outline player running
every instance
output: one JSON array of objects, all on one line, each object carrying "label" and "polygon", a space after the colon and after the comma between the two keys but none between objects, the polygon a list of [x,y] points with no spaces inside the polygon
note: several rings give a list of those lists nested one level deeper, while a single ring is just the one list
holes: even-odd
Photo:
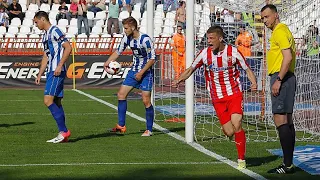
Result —
[{"label": "player running", "polygon": [[199,67],[204,66],[205,71],[206,83],[207,88],[211,96],[212,103],[222,126],[223,131],[227,136],[231,137],[235,134],[235,142],[238,153],[238,169],[242,169],[246,168],[245,156],[246,142],[245,132],[242,128],[241,122],[243,115],[243,101],[241,84],[239,79],[240,73],[237,67],[238,66],[245,70],[251,83],[251,90],[256,90],[257,88],[256,78],[253,72],[247,64],[243,55],[235,47],[223,43],[223,39],[224,35],[223,30],[220,26],[213,26],[208,29],[207,32],[208,43],[209,47],[203,49],[188,69],[182,73],[180,77],[171,84],[175,87],[181,82],[190,77],[193,72]]}]

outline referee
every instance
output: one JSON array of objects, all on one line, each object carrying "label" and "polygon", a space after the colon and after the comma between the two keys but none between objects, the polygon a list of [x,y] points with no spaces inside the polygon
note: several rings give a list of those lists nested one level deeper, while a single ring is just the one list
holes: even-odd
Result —
[{"label": "referee", "polygon": [[280,22],[277,9],[273,4],[268,4],[261,9],[261,17],[266,27],[272,30],[272,33],[267,46],[267,63],[268,73],[271,78],[270,79],[272,110],[275,124],[277,128],[283,152],[283,163],[279,166],[268,171],[268,173],[285,174],[294,173],[294,167],[292,163],[293,159],[293,154],[295,143],[295,131],[292,117],[296,86],[296,78],[294,74],[296,59],[295,54],[296,52],[294,39],[288,27],[284,24]]}]

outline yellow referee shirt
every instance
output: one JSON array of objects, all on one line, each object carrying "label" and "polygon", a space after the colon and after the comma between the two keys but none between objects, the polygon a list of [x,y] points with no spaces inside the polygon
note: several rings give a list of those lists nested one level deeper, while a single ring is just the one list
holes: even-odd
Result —
[{"label": "yellow referee shirt", "polygon": [[296,60],[296,53],[295,42],[292,34],[288,27],[284,24],[283,23],[279,23],[275,28],[273,31],[271,36],[269,40],[269,47],[267,51],[267,62],[268,74],[272,74],[278,72],[280,72],[281,64],[282,66],[283,57],[282,50],[290,48],[292,53],[292,59],[293,57],[291,64],[289,68],[289,71],[293,73],[295,68]]}]

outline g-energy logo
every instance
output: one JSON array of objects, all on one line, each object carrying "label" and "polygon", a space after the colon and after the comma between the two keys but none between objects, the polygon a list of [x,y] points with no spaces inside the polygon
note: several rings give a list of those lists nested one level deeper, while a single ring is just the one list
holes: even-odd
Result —
[{"label": "g-energy logo", "polygon": [[[75,78],[79,79],[84,78],[92,79],[109,78],[125,78],[130,68],[122,68],[121,72],[119,74],[115,75],[111,75],[106,72],[105,72],[103,67],[104,63],[100,62],[92,63],[90,67],[87,67],[87,62],[76,62],[78,63],[70,64],[67,68],[67,78],[73,78],[73,67],[74,69],[75,73]],[[29,78],[35,79],[38,75],[41,62],[0,62],[0,79],[7,79],[11,78],[16,79],[31,79]],[[44,78],[46,77],[45,74],[41,77]]]},{"label": "g-energy logo", "polygon": [[[7,79],[11,78],[16,79],[23,79],[36,78],[38,73],[39,73],[40,62],[0,62],[0,79]],[[41,76],[44,77],[46,76]]]},{"label": "g-energy logo", "polygon": [[67,77],[69,78],[73,78],[73,70],[74,68],[74,72],[75,78],[79,79],[84,78],[92,79],[111,78],[125,78],[127,75],[130,68],[122,68],[122,70],[116,75],[111,75],[104,71],[104,66],[103,68],[104,62],[98,62],[94,63],[89,67],[86,66],[87,62],[78,62],[76,63],[70,64],[68,68],[67,69]]}]

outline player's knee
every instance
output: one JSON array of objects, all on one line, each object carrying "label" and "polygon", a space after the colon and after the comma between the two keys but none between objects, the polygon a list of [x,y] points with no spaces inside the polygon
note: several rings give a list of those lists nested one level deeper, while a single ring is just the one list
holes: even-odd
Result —
[{"label": "player's knee", "polygon": [[231,119],[232,125],[235,131],[236,132],[237,132],[241,130],[242,116],[241,114],[232,114]]},{"label": "player's knee", "polygon": [[234,132],[240,132],[242,129],[241,125],[237,126],[234,126]]},{"label": "player's knee", "polygon": [[118,99],[122,100],[126,99],[126,95],[123,93],[119,91],[117,94]]},{"label": "player's knee", "polygon": [[142,99],[145,106],[145,107],[149,107],[151,104],[151,102],[149,98],[144,98]]},{"label": "player's knee", "polygon": [[229,137],[233,136],[234,132],[235,131],[231,128],[224,128],[222,129],[225,135]]},{"label": "player's knee", "polygon": [[45,96],[44,100],[44,104],[48,107],[53,103],[53,100],[49,98],[46,98]]}]

